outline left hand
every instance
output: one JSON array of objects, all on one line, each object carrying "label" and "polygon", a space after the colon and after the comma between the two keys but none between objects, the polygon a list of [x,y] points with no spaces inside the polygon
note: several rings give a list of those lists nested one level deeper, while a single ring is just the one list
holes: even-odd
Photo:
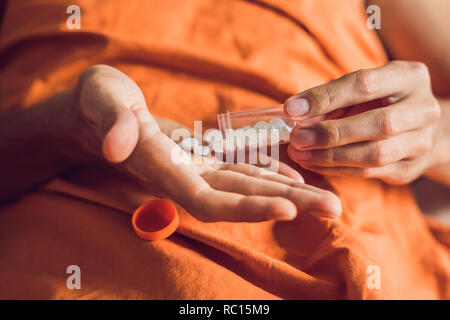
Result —
[{"label": "left hand", "polygon": [[[298,120],[312,117],[321,121],[298,126],[291,133],[288,154],[291,159],[306,169],[324,174],[361,176],[371,178],[378,178],[388,183],[397,184],[406,184],[415,179],[435,163],[434,151],[435,139],[441,108],[431,89],[430,75],[426,66],[417,62],[393,61],[379,68],[362,70],[349,74],[323,85],[312,88],[289,98],[285,104],[285,111],[289,117]],[[383,106],[343,118],[330,120],[326,115],[338,109],[376,101],[386,101]]]},{"label": "left hand", "polygon": [[298,172],[284,164],[279,163],[278,172],[271,174],[265,170],[249,164],[231,164],[219,162],[204,157],[199,161],[178,161],[192,158],[174,141],[163,133],[158,123],[148,109],[145,98],[138,85],[130,78],[115,68],[104,65],[98,65],[89,68],[82,74],[74,91],[73,103],[59,104],[72,106],[72,114],[66,141],[72,141],[69,149],[64,142],[64,151],[70,149],[69,159],[78,159],[77,163],[85,163],[98,162],[111,165],[127,175],[151,194],[171,198],[197,219],[207,222],[217,221],[250,222],[273,220],[293,220],[297,214],[308,213],[322,217],[335,218],[341,214],[341,205],[339,199],[329,191],[306,185]]}]

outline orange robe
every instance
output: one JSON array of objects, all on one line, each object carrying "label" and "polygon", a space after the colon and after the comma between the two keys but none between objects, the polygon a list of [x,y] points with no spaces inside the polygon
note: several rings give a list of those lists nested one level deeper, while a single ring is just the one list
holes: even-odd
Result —
[{"label": "orange robe", "polygon": [[[147,242],[137,238],[131,226],[130,214],[138,204],[150,198],[126,179],[108,169],[92,167],[75,171],[0,208],[0,298],[81,299],[99,298],[104,299],[295,299],[310,298],[389,299],[394,298],[450,299],[450,228],[425,220],[407,187],[388,186],[377,180],[325,177],[304,173],[309,183],[334,190],[343,203],[343,216],[336,220],[328,220],[301,214],[292,222],[234,223],[201,223],[180,208],[180,226],[175,234],[163,241]],[[112,65],[129,75],[141,88],[154,115],[170,118],[191,127],[194,120],[203,120],[207,126],[216,126],[216,113],[278,104],[290,95],[359,69],[380,66],[388,60],[374,32],[366,28],[364,8],[359,0],[268,0],[254,1],[208,0],[25,0],[8,2],[0,35],[0,92],[2,109],[28,107],[64,89],[74,86],[80,73],[91,65],[101,63]],[[66,26],[66,7],[75,3],[81,7],[81,30],[69,30]],[[76,264],[81,268],[81,290],[69,290],[66,285],[66,267]],[[370,287],[374,270],[379,270],[381,289]]]}]

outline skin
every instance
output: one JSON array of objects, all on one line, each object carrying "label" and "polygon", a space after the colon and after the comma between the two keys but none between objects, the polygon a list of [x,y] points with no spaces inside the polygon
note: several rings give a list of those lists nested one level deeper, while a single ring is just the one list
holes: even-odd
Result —
[{"label": "skin", "polygon": [[185,152],[165,134],[180,126],[168,121],[157,120],[149,113],[143,94],[137,85],[123,73],[109,66],[99,65],[90,68],[81,75],[77,87],[63,92],[32,108],[0,114],[0,149],[3,154],[19,155],[19,159],[13,156],[1,158],[2,175],[6,181],[11,181],[11,185],[2,184],[0,191],[2,200],[15,196],[50,179],[56,175],[77,165],[98,162],[113,166],[119,171],[126,174],[150,193],[171,198],[198,219],[204,221],[221,221],[252,222],[268,220],[292,220],[299,213],[308,213],[331,218],[341,215],[341,206],[338,198],[330,192],[306,185],[299,173],[282,163],[278,174],[264,174],[264,169],[248,164],[227,164],[212,160],[205,162],[193,161],[189,164],[175,164],[171,157],[173,149]]},{"label": "skin", "polygon": [[[447,31],[450,26],[445,14],[450,8],[448,1],[399,0],[395,1],[368,1],[380,6],[382,15],[380,36],[393,58],[424,61],[428,63],[412,61],[392,61],[379,68],[355,71],[340,78],[290,97],[285,103],[285,111],[288,116],[299,121],[312,117],[318,121],[301,124],[291,132],[288,156],[304,168],[326,175],[355,176],[380,179],[391,184],[406,184],[424,175],[450,186],[450,132],[448,128],[450,121],[450,86],[450,60],[444,57],[450,56],[450,38]],[[328,116],[353,105],[349,116],[336,119]],[[376,108],[368,108],[369,103]]]}]

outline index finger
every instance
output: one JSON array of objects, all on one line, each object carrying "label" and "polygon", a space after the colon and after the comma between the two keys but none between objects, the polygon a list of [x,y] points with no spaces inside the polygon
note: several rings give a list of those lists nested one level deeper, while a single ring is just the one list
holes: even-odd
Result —
[{"label": "index finger", "polygon": [[347,74],[342,77],[325,84],[312,88],[293,96],[286,100],[284,107],[285,113],[291,118],[298,120],[303,120],[315,116],[325,114],[334,110],[390,96],[394,96],[401,99],[406,96],[420,84],[429,83],[428,70],[424,64],[416,62],[394,61],[375,69],[364,69],[351,73]]}]

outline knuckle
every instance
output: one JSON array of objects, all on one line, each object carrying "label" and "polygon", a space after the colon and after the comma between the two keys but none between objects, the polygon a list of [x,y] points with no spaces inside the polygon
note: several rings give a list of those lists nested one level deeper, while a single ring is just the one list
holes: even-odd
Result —
[{"label": "knuckle", "polygon": [[336,101],[336,92],[332,89],[326,86],[323,90],[323,101],[322,101],[327,108],[334,105]]},{"label": "knuckle", "polygon": [[315,107],[317,113],[320,114],[329,111],[330,107],[334,105],[336,100],[336,93],[331,89],[327,86],[326,85],[320,88],[318,88],[315,90],[311,91],[309,97]]},{"label": "knuckle", "polygon": [[434,137],[433,132],[432,130],[428,130],[428,133],[424,136],[425,138],[424,144],[425,143],[428,150],[431,149],[431,148],[433,144],[433,139]]},{"label": "knuckle", "polygon": [[417,154],[422,155],[426,153],[431,150],[433,142],[433,136],[431,131],[423,135],[422,136],[420,143],[417,146]]},{"label": "knuckle", "polygon": [[329,164],[334,163],[335,159],[335,153],[333,149],[325,149],[321,151],[321,160],[325,163]]},{"label": "knuckle", "polygon": [[409,69],[416,74],[419,78],[419,79],[424,80],[428,83],[429,82],[431,82],[429,71],[427,66],[425,63],[414,61],[410,61],[412,62],[408,62]]},{"label": "knuckle", "polygon": [[340,128],[333,122],[335,121],[331,121],[326,124],[327,125],[322,125],[322,130],[320,131],[324,132],[324,142],[323,140],[324,145],[329,146],[336,146],[340,145],[342,138],[342,134]]},{"label": "knuckle", "polygon": [[418,148],[417,152],[420,156],[421,155],[425,154],[429,152],[431,148],[431,142],[425,141],[419,145]]},{"label": "knuckle", "polygon": [[410,73],[413,73],[415,78],[421,81],[425,81],[429,84],[431,82],[429,70],[426,64],[422,62],[416,61],[407,61],[397,60],[389,63],[390,65],[397,66],[403,70]]},{"label": "knuckle", "polygon": [[378,117],[379,117],[378,121],[380,130],[383,137],[389,137],[395,135],[397,132],[397,130],[394,123],[394,117],[392,112],[387,110],[385,111],[380,113]]},{"label": "knuckle", "polygon": [[299,189],[294,187],[288,187],[290,188],[286,188],[283,193],[283,197],[285,197],[287,199],[295,199],[300,196],[301,193]]},{"label": "knuckle", "polygon": [[426,107],[425,109],[426,109],[427,117],[431,122],[435,122],[440,119],[441,114],[441,110],[440,105],[436,98],[435,97],[431,97],[429,101],[425,103]]},{"label": "knuckle", "polygon": [[390,161],[390,154],[387,150],[383,145],[383,144],[379,142],[375,142],[371,144],[371,145],[369,157],[369,161],[371,165],[378,166],[383,166],[389,163]]},{"label": "knuckle", "polygon": [[407,63],[406,61],[400,60],[393,60],[388,63],[388,64],[392,66],[396,66],[401,67],[406,65]]},{"label": "knuckle", "polygon": [[410,69],[419,72],[417,73],[421,73],[425,74],[428,73],[428,68],[425,63],[417,61],[411,61],[407,63]]},{"label": "knuckle", "polygon": [[403,164],[403,174],[399,179],[402,183],[403,184],[411,182],[414,178],[415,177],[416,163],[414,160],[405,160]]},{"label": "knuckle", "polygon": [[379,86],[379,82],[377,74],[378,73],[374,70],[366,69],[362,69],[358,71],[357,71],[355,75],[356,79],[356,84],[357,88],[362,94],[366,96],[370,96],[376,92],[378,90]]},{"label": "knuckle", "polygon": [[100,74],[101,74],[106,70],[113,68],[106,65],[101,64],[97,64],[89,67],[80,75],[80,80],[84,80],[85,81],[89,79],[94,78]]}]

